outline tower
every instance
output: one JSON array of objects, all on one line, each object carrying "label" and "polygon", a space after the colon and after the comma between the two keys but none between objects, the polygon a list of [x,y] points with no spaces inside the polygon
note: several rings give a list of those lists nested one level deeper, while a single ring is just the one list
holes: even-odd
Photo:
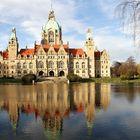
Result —
[{"label": "tower", "polygon": [[18,51],[18,40],[16,36],[16,30],[14,27],[12,30],[12,33],[9,40],[8,47],[8,53],[9,57],[8,55],[9,59],[16,59]]},{"label": "tower", "polygon": [[42,28],[42,39],[41,44],[53,44],[57,45],[61,44],[62,40],[62,35],[61,28],[55,19],[55,15],[53,10],[52,9],[49,13],[48,20],[47,24]]},{"label": "tower", "polygon": [[88,29],[86,37],[85,46],[86,52],[88,59],[88,66],[89,70],[88,71],[89,77],[95,77],[95,65],[94,50],[94,42],[92,37],[92,33],[91,29]]}]

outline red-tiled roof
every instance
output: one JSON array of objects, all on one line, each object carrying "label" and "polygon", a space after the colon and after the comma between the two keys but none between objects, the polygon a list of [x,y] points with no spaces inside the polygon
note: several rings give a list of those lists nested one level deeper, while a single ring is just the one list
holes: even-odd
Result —
[{"label": "red-tiled roof", "polygon": [[[44,52],[48,52],[48,51],[50,47],[50,45],[36,45],[35,48],[35,53],[38,52],[39,48],[42,47],[44,47],[42,48],[46,51]],[[55,51],[58,52],[60,47],[62,46],[60,45],[53,45]],[[63,45],[63,46],[66,52],[68,52],[68,50],[69,46],[67,44]]]},{"label": "red-tiled roof", "polygon": [[8,58],[8,51],[4,51],[2,54],[3,58]]},{"label": "red-tiled roof", "polygon": [[95,52],[94,56],[95,54],[95,59],[99,59],[103,52],[97,51],[95,51]]},{"label": "red-tiled roof", "polygon": [[[62,46],[60,45],[54,45],[52,46],[56,49],[58,49]],[[43,48],[49,48],[51,46],[49,45],[42,45]],[[64,49],[68,48],[70,47],[66,44],[63,45]],[[40,46],[40,45],[39,44],[39,46]]]},{"label": "red-tiled roof", "polygon": [[70,48],[72,49],[69,49],[69,53],[75,55],[73,56],[79,55],[80,57],[84,55],[84,52],[82,48],[76,48],[78,49],[74,48]]},{"label": "red-tiled roof", "polygon": [[20,51],[20,55],[24,56],[25,55],[29,56],[30,55],[34,55],[34,49],[21,49]]}]

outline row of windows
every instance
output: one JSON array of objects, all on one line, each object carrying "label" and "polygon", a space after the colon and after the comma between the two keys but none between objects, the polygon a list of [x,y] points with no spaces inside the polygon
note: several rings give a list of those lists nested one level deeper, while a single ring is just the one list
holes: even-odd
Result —
[{"label": "row of windows", "polygon": [[[104,71],[102,69],[102,75],[104,73],[108,73],[108,70]],[[101,72],[99,70],[95,70],[97,71],[95,72],[99,74]]]},{"label": "row of windows", "polygon": [[[76,70],[77,75],[79,73],[81,72],[78,70]],[[85,70],[82,70],[82,73],[86,73]]]},{"label": "row of windows", "polygon": [[[53,56],[48,56],[48,59],[55,59],[57,57]],[[58,56],[58,59],[62,58],[60,59],[65,59],[67,57],[65,56]],[[38,56],[38,59],[44,59],[46,57],[44,56]]]},{"label": "row of windows", "polygon": [[[5,72],[0,71],[0,74],[4,73],[5,74],[9,74],[10,72],[8,71],[3,71]],[[17,74],[20,75],[22,74],[22,71],[17,71]],[[28,73],[25,69],[23,72],[23,74],[27,74]],[[29,73],[32,74],[33,74],[33,71],[31,69]],[[11,70],[11,74],[14,74],[14,71],[12,71]]]},{"label": "row of windows", "polygon": [[[39,61],[37,65],[38,68],[44,68],[44,63],[41,61]],[[48,64],[48,68],[53,68],[55,64],[53,61],[49,61]],[[65,62],[62,61],[58,62],[58,68],[64,68],[64,63]]]},{"label": "row of windows", "polygon": [[44,59],[46,57],[44,56],[38,56],[38,59]]},{"label": "row of windows", "polygon": [[[22,71],[17,71],[17,74],[20,75],[22,74]],[[23,72],[23,74],[27,74],[28,73],[25,69]],[[31,74],[33,74],[33,71],[31,70],[28,72]]]},{"label": "row of windows", "polygon": [[[32,69],[33,67],[33,63],[31,61],[29,64],[29,68]],[[20,69],[22,68],[20,67],[22,67],[20,62],[18,63],[17,64],[17,68]],[[23,66],[24,69],[27,68],[27,63],[25,62],[24,61]]]},{"label": "row of windows", "polygon": [[108,64],[108,63],[107,59],[106,61],[101,61],[101,63],[105,63]]},{"label": "row of windows", "polygon": [[102,68],[106,68],[107,70],[108,66],[104,66],[106,67],[102,66]]},{"label": "row of windows", "polygon": [[73,56],[73,54],[70,54],[70,58],[74,58],[72,57],[78,58],[82,58],[80,57],[85,58],[87,57],[85,55],[79,56],[80,55]]},{"label": "row of windows", "polygon": [[33,59],[33,56],[31,55],[26,55],[28,56],[24,55],[25,56],[18,55],[18,59],[24,58],[25,59],[30,58],[28,59]]},{"label": "row of windows", "polygon": [[3,66],[0,65],[0,69],[3,69],[1,68],[6,69],[10,69],[8,68],[13,69],[15,69],[15,66],[14,65],[10,66],[5,66],[7,65]]},{"label": "row of windows", "polygon": [[[79,62],[76,62],[76,67],[77,69],[81,67],[80,66]],[[85,62],[82,62],[82,68],[85,68]]]},{"label": "row of windows", "polygon": [[108,70],[104,71],[101,72],[103,73],[105,72],[108,73]]}]

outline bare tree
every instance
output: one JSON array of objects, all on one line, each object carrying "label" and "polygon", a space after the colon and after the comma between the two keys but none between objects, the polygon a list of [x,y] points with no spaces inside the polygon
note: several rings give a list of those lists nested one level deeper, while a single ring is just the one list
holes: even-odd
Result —
[{"label": "bare tree", "polygon": [[140,0],[119,0],[119,4],[118,4],[116,9],[118,17],[120,18],[123,24],[125,29],[127,29],[127,31],[132,32],[130,33],[134,35],[133,36],[134,42],[136,46],[140,46]]}]

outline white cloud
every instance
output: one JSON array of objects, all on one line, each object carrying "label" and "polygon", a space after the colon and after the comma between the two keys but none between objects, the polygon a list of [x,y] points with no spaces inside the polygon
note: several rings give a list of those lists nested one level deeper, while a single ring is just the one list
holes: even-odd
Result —
[{"label": "white cloud", "polygon": [[[16,0],[1,0],[0,5],[0,13],[2,13],[0,17],[0,24],[8,24],[8,25],[17,27],[17,32],[21,32],[31,36],[32,40],[35,40],[40,41],[41,37],[41,27],[47,22],[48,14],[48,13],[50,9],[50,0],[26,0],[22,1]],[[71,47],[84,47],[84,40],[81,40],[85,37],[85,32],[89,25],[92,26],[91,23],[86,23],[84,20],[89,17],[87,16],[80,19],[76,18],[77,13],[83,12],[87,12],[84,9],[85,5],[87,8],[89,4],[93,5],[95,1],[91,1],[91,3],[83,0],[77,0],[79,1],[73,0],[55,0],[54,4],[53,5],[55,11],[56,17],[57,20],[62,27],[63,33],[64,35],[65,33],[64,42],[69,41]],[[113,34],[114,30],[112,25],[106,25],[108,26],[104,27],[98,29],[96,28],[93,36],[96,44],[99,48],[108,50],[111,57],[112,61],[117,60],[123,60],[130,56],[131,55],[135,54],[135,49],[130,45],[132,44],[130,40],[129,39],[121,36],[114,33]],[[114,8],[112,5],[112,1],[110,0],[104,0],[96,2],[99,4],[98,10],[102,11],[102,12],[111,19],[114,15]],[[4,44],[3,42],[8,42],[8,39],[10,35],[6,32],[2,36],[0,32],[0,46]],[[25,35],[22,39],[25,44],[24,45],[28,44],[32,44],[31,43]],[[115,29],[115,31],[121,32],[120,31],[120,29]],[[78,36],[80,36],[83,35],[82,39]],[[103,18],[100,15],[99,16],[99,18]]]},{"label": "white cloud", "polygon": [[114,1],[110,0],[101,0],[98,2],[98,6],[99,6],[101,11],[109,18],[113,19],[115,16],[116,11],[116,7],[118,3],[118,1],[116,0],[117,1],[112,0]]},{"label": "white cloud", "polygon": [[130,38],[126,38],[125,36],[120,36],[115,34],[111,34],[113,33],[111,32],[109,27],[104,27],[106,28],[103,28],[96,30],[96,34],[94,36],[95,44],[98,48],[102,50],[105,49],[109,52],[111,59],[112,63],[114,61],[125,61],[128,57],[133,56],[137,59],[137,62],[139,62],[140,58],[138,51],[138,48],[134,47],[133,42]]}]

